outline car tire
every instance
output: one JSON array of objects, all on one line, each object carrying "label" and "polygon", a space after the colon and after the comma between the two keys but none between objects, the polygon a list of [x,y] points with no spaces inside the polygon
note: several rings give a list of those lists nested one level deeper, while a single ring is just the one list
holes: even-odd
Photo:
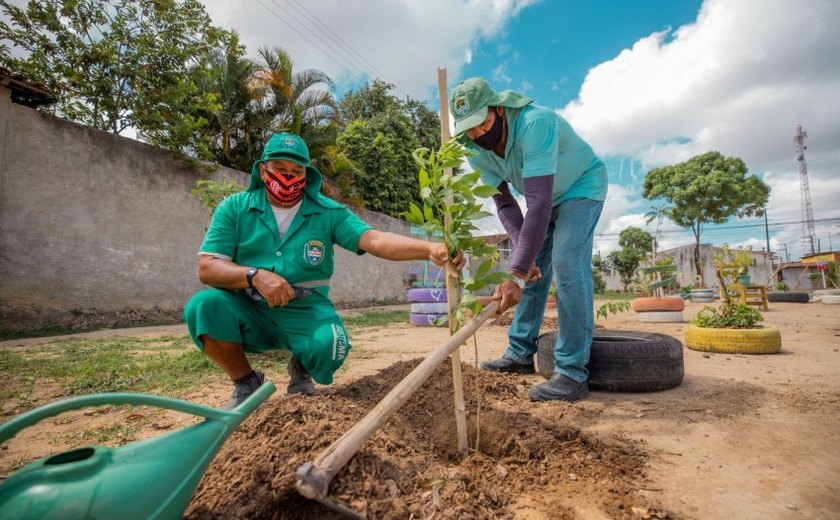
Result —
[{"label": "car tire", "polygon": [[661,298],[647,297],[631,299],[631,306],[634,311],[639,312],[668,311],[682,311],[685,307],[685,303],[683,299],[679,297],[667,297]]},{"label": "car tire", "polygon": [[686,347],[692,350],[706,352],[740,354],[771,354],[778,353],[781,349],[781,335],[778,329],[771,327],[766,327],[751,329],[733,329],[705,328],[691,325],[686,328],[685,335]]},{"label": "car tire", "polygon": [[409,289],[407,297],[409,303],[420,303],[443,302],[447,302],[447,292],[445,288],[417,288],[415,289]]},{"label": "car tire", "polygon": [[684,322],[682,311],[653,311],[651,312],[638,312],[637,317],[638,321],[645,322],[661,323],[674,322]]},{"label": "car tire", "polygon": [[810,299],[808,293],[790,292],[782,292],[772,293],[767,293],[768,302],[774,303],[775,302],[804,303],[808,303]]},{"label": "car tire", "polygon": [[410,312],[417,314],[448,314],[449,310],[448,306],[448,302],[437,302],[433,303],[410,303]]},{"label": "car tire", "polygon": [[440,318],[444,318],[448,317],[448,314],[414,313],[410,313],[410,323],[417,326],[445,326],[448,324],[448,320],[440,324],[435,323]]},{"label": "car tire", "polygon": [[[590,349],[589,374],[588,385],[593,390],[624,392],[645,392],[658,391],[678,386],[684,378],[684,362],[682,345],[678,339],[664,334],[634,331],[616,330],[596,330]],[[554,373],[554,348],[557,332],[550,332],[539,336],[537,343],[537,363],[539,373],[549,379]]]}]

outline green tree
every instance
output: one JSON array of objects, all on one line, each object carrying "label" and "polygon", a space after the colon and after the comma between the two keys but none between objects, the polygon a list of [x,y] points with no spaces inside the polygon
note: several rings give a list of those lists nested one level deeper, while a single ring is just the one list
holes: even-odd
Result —
[{"label": "green tree", "polygon": [[358,196],[364,201],[367,208],[400,218],[412,202],[419,204],[418,166],[410,152],[421,147],[437,150],[441,145],[438,117],[422,103],[408,98],[403,101],[391,94],[392,85],[379,81],[374,82],[357,91],[349,91],[342,100],[340,110],[345,127],[338,137],[337,144],[359,169],[356,175],[356,187]]},{"label": "green tree", "polygon": [[594,291],[596,293],[603,293],[606,289],[606,281],[604,280],[603,273],[606,268],[606,260],[599,256],[592,256],[592,276]]},{"label": "green tree", "polygon": [[699,248],[703,225],[707,223],[723,224],[731,217],[762,216],[769,197],[770,187],[757,177],[748,173],[747,167],[741,159],[733,157],[724,157],[718,152],[713,151],[692,158],[685,162],[652,170],[647,174],[643,186],[643,197],[650,199],[663,198],[672,204],[667,211],[667,217],[681,227],[690,228],[695,238],[694,260],[696,272],[704,285]]},{"label": "green tree", "polygon": [[273,116],[271,127],[274,132],[287,131],[301,136],[310,148],[310,155],[320,155],[320,151],[317,145],[323,140],[315,138],[321,128],[338,120],[338,106],[333,94],[334,83],[326,73],[316,69],[294,70],[294,63],[289,54],[282,48],[276,46],[271,48],[259,48],[258,52],[262,61],[262,68],[254,75],[253,85],[265,107]]},{"label": "green tree", "polygon": [[606,262],[610,268],[618,272],[625,291],[634,278],[641,262],[647,258],[652,246],[653,238],[649,233],[639,228],[631,226],[623,230],[619,236],[619,245],[622,249],[611,252],[607,257]]},{"label": "green tree", "polygon": [[226,36],[224,46],[213,50],[209,55],[206,73],[199,79],[199,87],[204,94],[212,96],[216,104],[213,109],[204,111],[201,116],[208,120],[207,133],[210,137],[210,150],[217,162],[223,165],[248,172],[253,162],[259,158],[263,145],[268,137],[271,120],[271,114],[260,106],[257,93],[251,86],[252,77],[260,70],[258,64],[245,56],[245,48],[240,42],[238,34],[234,32]]},{"label": "green tree", "polygon": [[62,117],[117,134],[133,128],[141,139],[187,155],[207,157],[207,138],[203,131],[206,121],[195,114],[212,108],[213,98],[198,91],[197,82],[208,54],[222,37],[223,31],[213,26],[202,4],[196,0],[157,0],[153,2],[138,0],[31,0],[22,8],[0,0],[0,8],[10,21],[0,21],[0,42],[7,41],[25,53],[25,58],[6,58],[7,66],[26,74],[33,80],[44,84],[58,98],[55,108]]}]

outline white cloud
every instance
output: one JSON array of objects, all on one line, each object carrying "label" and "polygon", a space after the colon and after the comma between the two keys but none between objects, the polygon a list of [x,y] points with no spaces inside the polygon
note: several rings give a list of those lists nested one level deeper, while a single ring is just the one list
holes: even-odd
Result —
[{"label": "white cloud", "polygon": [[[432,96],[437,87],[437,67],[447,67],[449,78],[458,78],[463,65],[471,60],[472,52],[480,38],[491,38],[505,29],[506,22],[537,0],[472,0],[452,2],[446,0],[408,1],[372,0],[362,3],[339,0],[292,1],[266,0],[261,2],[231,2],[227,0],[203,0],[215,24],[238,31],[250,54],[255,57],[258,46],[281,46],[291,54],[298,68],[317,68],[329,74],[333,79],[341,82],[358,80],[365,70],[395,84],[400,91],[418,99],[425,99]],[[335,33],[323,33],[322,27],[312,20],[316,18]]]},{"label": "white cloud", "polygon": [[520,90],[521,92],[525,92],[534,88],[534,85],[526,80],[522,80],[520,83]]},{"label": "white cloud", "polygon": [[508,74],[507,67],[506,63],[500,63],[493,71],[493,80],[498,83],[512,83],[512,78]]},{"label": "white cloud", "polygon": [[[643,38],[611,60],[590,69],[577,98],[559,111],[601,155],[629,155],[642,162],[644,169],[679,162],[710,150],[743,158],[752,172],[763,173],[773,189],[769,206],[770,221],[795,221],[800,219],[799,176],[793,141],[796,125],[800,121],[809,134],[807,156],[815,219],[839,217],[840,182],[834,180],[840,167],[840,73],[840,36],[833,24],[840,16],[840,3],[830,0],[705,0],[696,22],[673,31],[669,29]],[[802,233],[795,225],[778,231],[781,239],[789,241]]]}]

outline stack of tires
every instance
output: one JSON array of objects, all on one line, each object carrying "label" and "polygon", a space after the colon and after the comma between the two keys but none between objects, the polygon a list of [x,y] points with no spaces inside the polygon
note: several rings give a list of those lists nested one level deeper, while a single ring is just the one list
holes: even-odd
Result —
[{"label": "stack of tires", "polygon": [[419,326],[444,326],[448,324],[448,319],[439,324],[436,323],[438,319],[448,317],[448,310],[447,293],[445,288],[417,288],[408,290],[408,301],[410,305],[410,323]]},{"label": "stack of tires", "polygon": [[705,289],[702,288],[698,289],[692,289],[690,295],[692,302],[696,302],[707,303],[714,301],[715,293],[714,289]]},{"label": "stack of tires", "polygon": [[631,306],[637,314],[637,319],[642,322],[684,322],[682,312],[685,308],[685,304],[683,299],[679,297],[642,297],[631,300]]}]

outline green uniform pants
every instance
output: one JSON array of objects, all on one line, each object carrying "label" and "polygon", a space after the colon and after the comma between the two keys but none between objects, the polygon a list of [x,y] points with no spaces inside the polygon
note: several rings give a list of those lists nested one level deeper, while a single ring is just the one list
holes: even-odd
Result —
[{"label": "green uniform pants", "polygon": [[289,350],[299,360],[317,383],[330,385],[333,381],[333,374],[343,364],[351,347],[343,324],[332,305],[317,305],[304,309],[294,309],[286,307],[269,308],[264,301],[255,301],[243,292],[217,289],[207,289],[199,292],[187,303],[184,313],[191,337],[198,347],[204,349],[199,337],[204,334],[216,340],[241,344],[247,353],[258,353],[277,350]]}]

